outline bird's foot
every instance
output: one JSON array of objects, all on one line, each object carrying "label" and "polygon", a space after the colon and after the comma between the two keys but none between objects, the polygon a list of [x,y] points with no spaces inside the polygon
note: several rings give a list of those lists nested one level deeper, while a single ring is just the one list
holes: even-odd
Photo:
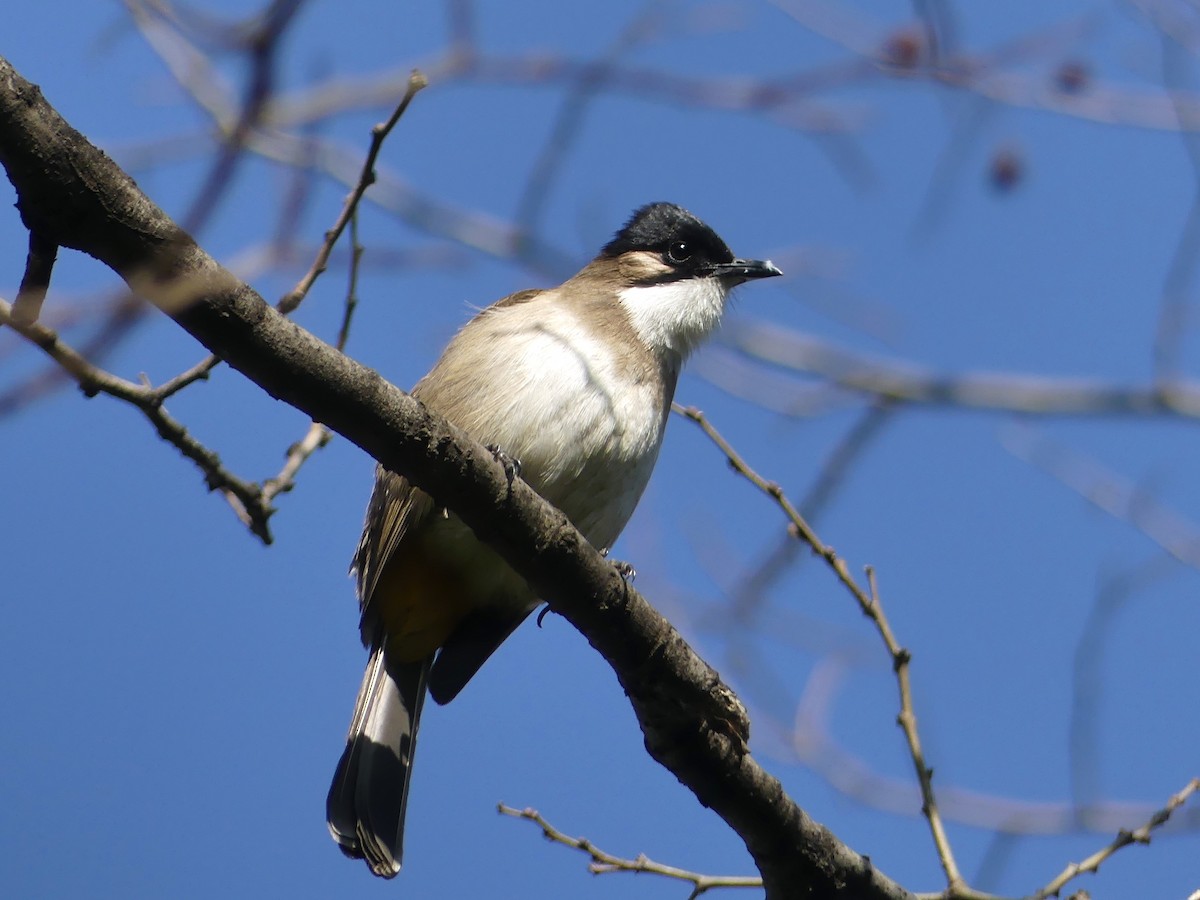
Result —
[{"label": "bird's foot", "polygon": [[[616,559],[610,561],[624,580],[631,583],[636,577],[636,570],[630,563]],[[601,552],[605,559],[609,557],[610,548],[604,548]]]},{"label": "bird's foot", "polygon": [[497,462],[501,464],[504,469],[510,493],[515,479],[521,476],[522,470],[522,465],[519,459],[508,454],[497,444],[489,444],[486,448]]}]

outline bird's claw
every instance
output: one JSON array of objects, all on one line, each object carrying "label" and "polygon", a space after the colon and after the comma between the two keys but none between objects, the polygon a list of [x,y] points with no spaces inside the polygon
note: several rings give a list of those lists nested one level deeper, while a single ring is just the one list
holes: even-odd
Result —
[{"label": "bird's claw", "polygon": [[497,462],[501,464],[504,469],[510,493],[515,479],[521,476],[522,470],[522,465],[519,459],[511,456],[497,444],[489,444],[486,448]]},{"label": "bird's claw", "polygon": [[[636,577],[636,570],[630,563],[619,560],[610,560],[610,561],[624,580],[631,583]],[[610,548],[604,548],[601,552],[605,559],[609,557]]]}]

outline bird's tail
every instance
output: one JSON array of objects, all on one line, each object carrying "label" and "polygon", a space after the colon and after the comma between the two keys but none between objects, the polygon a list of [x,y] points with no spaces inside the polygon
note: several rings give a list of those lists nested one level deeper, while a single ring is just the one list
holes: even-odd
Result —
[{"label": "bird's tail", "polygon": [[346,856],[365,859],[375,874],[389,879],[400,872],[405,811],[420,714],[432,657],[421,662],[396,664],[387,662],[382,647],[375,647],[372,653],[356,703],[344,751],[339,761],[327,799],[327,819],[329,830]]}]

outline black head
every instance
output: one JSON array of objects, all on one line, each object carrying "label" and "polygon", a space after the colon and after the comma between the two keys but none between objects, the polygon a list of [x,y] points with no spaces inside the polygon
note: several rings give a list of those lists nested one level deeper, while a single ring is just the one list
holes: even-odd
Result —
[{"label": "black head", "polygon": [[781,274],[773,265],[753,260],[738,260],[713,229],[682,207],[660,201],[637,209],[626,224],[602,250],[599,257],[613,259],[628,253],[643,252],[655,255],[664,266],[652,280],[660,282],[668,282],[697,277],[720,275],[735,283],[752,278]]},{"label": "black head", "polygon": [[659,255],[665,265],[678,272],[679,279],[698,275],[707,263],[729,263],[735,258],[727,245],[710,227],[686,210],[674,204],[660,202],[646,205],[635,211],[627,223],[601,251],[603,257],[614,258],[628,252],[645,251]]}]

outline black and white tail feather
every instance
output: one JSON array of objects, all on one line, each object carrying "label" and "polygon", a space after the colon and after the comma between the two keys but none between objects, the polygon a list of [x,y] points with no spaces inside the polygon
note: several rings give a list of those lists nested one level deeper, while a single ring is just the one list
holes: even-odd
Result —
[{"label": "black and white tail feather", "polygon": [[381,646],[375,646],[372,653],[356,703],[345,746],[327,798],[327,819],[331,834],[346,856],[365,859],[374,874],[387,878],[394,877],[401,869],[404,822],[420,716],[432,659],[414,663],[389,664]]}]

